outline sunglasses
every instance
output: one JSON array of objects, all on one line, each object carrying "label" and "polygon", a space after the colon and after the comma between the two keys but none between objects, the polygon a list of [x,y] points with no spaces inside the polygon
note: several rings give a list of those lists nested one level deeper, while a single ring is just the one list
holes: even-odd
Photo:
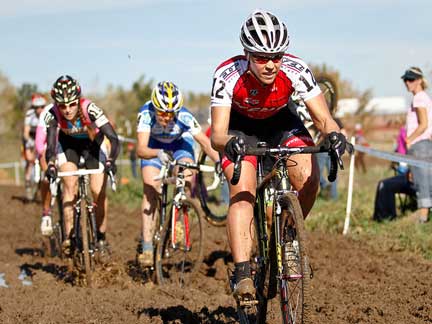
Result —
[{"label": "sunglasses", "polygon": [[412,82],[416,80],[417,79],[411,78],[404,78],[404,80],[403,78],[404,82]]},{"label": "sunglasses", "polygon": [[267,64],[270,60],[274,63],[279,63],[282,59],[284,55],[283,52],[282,54],[278,54],[270,56],[265,56],[253,54],[251,54],[251,58],[252,57],[254,62],[260,64]]},{"label": "sunglasses", "polygon": [[41,105],[43,106],[33,106],[35,110],[36,109],[42,109],[46,106]]},{"label": "sunglasses", "polygon": [[72,102],[71,102],[67,104],[57,104],[58,108],[62,110],[66,109],[68,107],[74,107],[78,106],[78,102],[77,100]]},{"label": "sunglasses", "polygon": [[176,114],[173,112],[163,112],[156,110],[156,114],[161,117],[172,117]]}]

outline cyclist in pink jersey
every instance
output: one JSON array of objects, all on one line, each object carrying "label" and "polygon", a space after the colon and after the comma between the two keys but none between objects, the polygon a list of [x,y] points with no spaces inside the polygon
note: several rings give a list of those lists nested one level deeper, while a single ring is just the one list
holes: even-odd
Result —
[{"label": "cyclist in pink jersey", "polygon": [[[429,160],[432,160],[432,143],[431,139],[432,133],[432,100],[425,91],[427,87],[427,82],[421,69],[417,67],[410,67],[401,77],[408,91],[413,94],[412,102],[407,114],[406,120],[407,130],[407,137],[406,142],[408,151],[407,154]],[[410,168],[412,172],[414,185],[417,195],[417,202],[418,210],[414,217],[418,222],[423,223],[428,221],[429,210],[432,206],[432,170],[429,168],[423,168],[412,166]]]},{"label": "cyclist in pink jersey", "polygon": [[[42,172],[45,173],[47,169],[47,163],[45,158],[46,144],[46,130],[47,126],[45,122],[45,117],[48,112],[53,108],[53,104],[48,104],[43,110],[40,115],[38,125],[36,129],[35,142],[35,148]],[[41,231],[42,235],[48,236],[52,234],[53,231],[50,204],[51,195],[49,189],[49,183],[47,177],[42,177],[40,187],[41,196],[43,211],[42,209],[41,227]]]},{"label": "cyclist in pink jersey", "polygon": [[[303,60],[285,52],[289,44],[289,37],[286,25],[275,15],[264,10],[255,10],[246,20],[241,27],[240,40],[244,50],[244,55],[240,55],[227,60],[218,66],[214,75],[211,101],[212,107],[212,128],[211,137],[213,148],[223,154],[222,165],[227,179],[232,179],[233,163],[241,150],[241,139],[248,145],[255,146],[258,141],[265,141],[270,146],[284,145],[289,146],[313,146],[313,140],[297,115],[291,112],[287,106],[291,94],[296,90],[305,103],[317,129],[331,140],[333,150],[340,156],[344,154],[347,143],[338,126],[331,116],[323,95],[311,71]],[[243,159],[241,176],[238,185],[230,185],[230,204],[227,222],[228,239],[235,264],[235,276],[234,297],[239,300],[246,296],[254,296],[254,287],[251,277],[250,262],[252,242],[250,227],[252,222],[256,185],[256,157],[247,156]],[[291,156],[297,166],[290,165],[290,183],[298,192],[304,215],[307,216],[315,201],[319,185],[319,172],[316,160],[312,155],[301,155]]]},{"label": "cyclist in pink jersey", "polygon": [[[46,159],[48,163],[46,174],[49,179],[55,179],[57,175],[57,165],[61,171],[73,171],[78,169],[80,158],[84,158],[84,167],[88,169],[97,169],[104,166],[106,173],[111,172],[116,173],[115,161],[119,152],[119,141],[116,133],[103,111],[88,99],[81,97],[81,88],[77,81],[68,75],[63,75],[56,80],[51,91],[51,95],[54,100],[54,107],[45,115],[45,121],[47,125],[47,140]],[[107,227],[107,202],[105,189],[107,178],[106,174],[90,174],[90,187],[96,207],[96,217],[98,248],[102,256],[108,255],[109,251],[105,235]],[[65,221],[65,230],[67,234],[71,233],[73,217],[73,204],[76,198],[77,182],[77,176],[63,177],[63,201]],[[66,255],[70,254],[70,239],[66,239],[63,243],[63,250]],[[109,154],[104,141],[105,137],[109,140],[111,147]]]}]

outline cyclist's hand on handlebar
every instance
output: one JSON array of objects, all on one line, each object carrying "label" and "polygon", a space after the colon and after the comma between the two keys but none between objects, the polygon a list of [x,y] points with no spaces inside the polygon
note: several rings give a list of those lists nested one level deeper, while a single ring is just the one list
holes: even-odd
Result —
[{"label": "cyclist's hand on handlebar", "polygon": [[228,142],[226,144],[224,149],[224,153],[228,159],[232,162],[236,162],[237,156],[243,154],[246,145],[245,144],[245,140],[241,137],[235,136],[230,138]]},{"label": "cyclist's hand on handlebar", "polygon": [[53,164],[48,164],[48,167],[46,171],[46,177],[47,177],[49,181],[55,181],[57,177],[57,169],[55,165]]},{"label": "cyclist's hand on handlebar", "polygon": [[162,150],[159,150],[157,156],[163,164],[167,164],[174,159],[172,153],[170,151],[164,150],[160,149]]},{"label": "cyclist's hand on handlebar", "polygon": [[110,159],[107,159],[105,162],[105,173],[109,174],[111,171],[112,175],[115,175],[117,170],[117,168],[115,163],[116,162]]},{"label": "cyclist's hand on handlebar", "polygon": [[346,137],[341,133],[336,132],[332,132],[327,135],[326,141],[328,141],[329,147],[330,150],[336,153],[338,157],[340,157],[344,154],[347,149],[348,144]]}]

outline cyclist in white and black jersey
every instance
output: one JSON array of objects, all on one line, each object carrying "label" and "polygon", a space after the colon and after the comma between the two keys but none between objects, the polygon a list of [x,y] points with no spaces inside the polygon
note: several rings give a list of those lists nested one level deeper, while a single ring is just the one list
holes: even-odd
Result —
[{"label": "cyclist in white and black jersey", "polygon": [[[119,152],[119,141],[116,133],[102,109],[89,100],[81,96],[81,88],[77,81],[68,75],[63,75],[56,80],[51,91],[51,95],[54,100],[54,105],[45,116],[45,122],[47,126],[47,140],[46,159],[48,163],[46,174],[49,179],[55,179],[57,175],[57,167],[62,171],[74,171],[78,169],[80,158],[84,158],[85,168],[92,169],[105,168],[105,172],[116,172],[115,161]],[[96,208],[96,217],[98,248],[101,255],[108,255],[109,251],[105,235],[107,228],[107,205],[106,188],[107,174],[90,174],[90,188]],[[68,236],[71,232],[73,221],[73,205],[76,199],[77,181],[77,176],[63,177],[63,201],[65,221],[65,230]],[[66,255],[70,255],[70,239],[66,239],[63,243],[63,251]],[[105,138],[107,138],[111,146],[109,153],[106,144]]]},{"label": "cyclist in white and black jersey", "polygon": [[[262,10],[256,10],[246,20],[241,27],[240,40],[244,48],[244,54],[228,59],[219,65],[214,74],[212,94],[212,132],[211,136],[213,148],[224,154],[222,161],[222,167],[227,179],[232,179],[233,164],[241,150],[241,138],[247,145],[256,146],[257,141],[266,141],[270,147],[281,146],[310,146],[315,144],[297,115],[291,112],[287,106],[291,94],[296,90],[304,102],[318,130],[332,139],[332,146],[340,156],[345,152],[346,140],[330,114],[323,95],[311,71],[302,59],[286,53],[289,43],[289,37],[286,25],[272,13]],[[228,238],[235,265],[235,279],[234,296],[240,300],[245,296],[254,296],[255,291],[251,276],[250,264],[251,250],[253,241],[250,235],[250,225],[253,221],[253,214],[256,186],[256,156],[245,156],[242,165],[242,171],[238,185],[230,185],[230,202],[227,223]],[[303,154],[290,157],[289,178],[291,184],[298,193],[303,212],[306,218],[315,201],[319,183],[319,172],[316,160],[312,155]]]},{"label": "cyclist in white and black jersey", "polygon": [[47,102],[44,96],[38,93],[34,93],[31,98],[31,107],[27,110],[24,122],[23,134],[22,137],[23,153],[25,161],[25,169],[24,173],[25,181],[26,198],[30,200],[32,199],[32,194],[30,184],[32,172],[35,162],[36,158],[35,145],[35,139],[36,129],[39,121],[39,117],[44,107],[46,106]]},{"label": "cyclist in white and black jersey", "polygon": [[[199,143],[206,154],[216,162],[220,160],[216,151],[211,148],[210,141],[202,131],[201,127],[195,118],[183,104],[183,97],[177,86],[171,82],[159,82],[152,92],[151,99],[141,107],[138,114],[137,133],[138,139],[137,154],[141,159],[142,176],[144,187],[144,192],[142,204],[142,240],[138,248],[138,262],[143,266],[151,266],[153,262],[153,233],[155,225],[155,212],[157,205],[158,193],[160,189],[160,180],[153,180],[159,174],[161,166],[172,158],[194,163],[194,146],[195,140]],[[187,178],[190,182],[191,176]]]}]

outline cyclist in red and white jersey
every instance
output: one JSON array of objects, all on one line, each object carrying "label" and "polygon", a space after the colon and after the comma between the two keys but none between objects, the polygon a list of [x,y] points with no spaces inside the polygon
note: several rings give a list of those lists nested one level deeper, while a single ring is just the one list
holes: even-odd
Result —
[{"label": "cyclist in red and white jersey", "polygon": [[31,98],[31,107],[27,110],[24,122],[23,134],[22,138],[23,146],[23,150],[25,162],[25,169],[24,173],[25,181],[26,199],[31,200],[32,198],[32,194],[30,185],[32,173],[34,166],[36,158],[35,145],[35,140],[36,128],[38,124],[40,115],[47,102],[44,96],[38,93],[34,93]]},{"label": "cyclist in red and white jersey", "polygon": [[[255,10],[246,20],[241,27],[240,40],[244,48],[244,54],[228,59],[217,67],[214,76],[211,101],[212,107],[212,131],[211,138],[213,148],[223,153],[222,165],[227,179],[232,179],[233,163],[241,150],[241,138],[247,145],[255,146],[258,141],[265,141],[270,146],[314,146],[313,140],[296,114],[290,111],[287,106],[291,94],[296,90],[304,101],[317,129],[330,138],[333,149],[340,155],[344,153],[346,145],[346,138],[341,134],[338,126],[331,116],[325,100],[311,70],[303,60],[286,52],[289,44],[289,37],[286,25],[272,13],[262,10]],[[256,157],[246,155],[242,162],[242,172],[238,184],[234,186],[230,184],[230,204],[227,222],[228,239],[235,264],[235,276],[234,297],[239,300],[248,295],[254,295],[254,286],[252,281],[249,261],[251,256],[252,240],[250,226],[253,220],[253,210],[256,187]],[[289,167],[290,183],[299,194],[299,198],[305,218],[313,206],[319,186],[319,173],[316,159],[311,155],[302,155],[291,156]]]},{"label": "cyclist in red and white jersey", "polygon": [[[82,156],[85,161],[85,168],[92,169],[105,168],[106,173],[116,171],[115,161],[119,152],[119,141],[116,133],[103,111],[88,99],[81,97],[81,88],[77,81],[68,75],[63,75],[56,80],[51,91],[51,95],[54,100],[54,107],[45,115],[45,122],[47,126],[47,140],[46,159],[48,163],[46,174],[49,179],[55,179],[57,175],[56,159],[60,171],[73,171],[78,169],[79,161]],[[96,207],[96,214],[98,249],[102,255],[108,251],[105,234],[107,227],[107,202],[105,190],[107,178],[104,173],[90,175],[90,187]],[[76,198],[77,182],[77,176],[63,177],[63,201],[65,221],[65,230],[68,236],[72,229],[73,215],[73,204]],[[70,253],[70,240],[66,239],[63,243],[63,250],[66,255]],[[111,147],[109,154],[104,140],[105,136],[109,140]]]}]

